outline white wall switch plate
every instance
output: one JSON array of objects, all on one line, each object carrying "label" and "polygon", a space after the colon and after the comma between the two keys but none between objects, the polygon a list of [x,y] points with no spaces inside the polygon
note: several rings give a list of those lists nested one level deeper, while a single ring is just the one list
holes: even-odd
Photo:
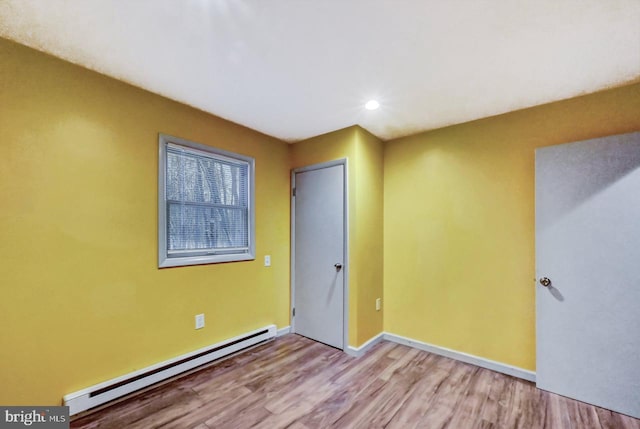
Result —
[{"label": "white wall switch plate", "polygon": [[203,314],[199,314],[195,316],[195,329],[200,329],[204,328],[205,324],[205,315]]},{"label": "white wall switch plate", "polygon": [[271,259],[270,255],[265,255],[264,258],[264,266],[266,267],[270,267],[271,265]]},{"label": "white wall switch plate", "polygon": [[376,307],[376,311],[380,311],[381,307],[381,298],[377,298],[375,302]]}]

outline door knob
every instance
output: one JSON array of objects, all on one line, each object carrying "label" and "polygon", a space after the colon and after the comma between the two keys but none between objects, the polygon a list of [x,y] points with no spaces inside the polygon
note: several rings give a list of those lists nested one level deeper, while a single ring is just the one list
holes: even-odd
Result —
[{"label": "door knob", "polygon": [[335,266],[333,267],[335,267],[337,272],[339,272],[342,268],[342,264],[338,263],[337,263],[333,265]]},{"label": "door knob", "polygon": [[546,277],[541,277],[539,281],[541,285],[545,287],[549,287],[551,285],[551,281],[550,279]]}]

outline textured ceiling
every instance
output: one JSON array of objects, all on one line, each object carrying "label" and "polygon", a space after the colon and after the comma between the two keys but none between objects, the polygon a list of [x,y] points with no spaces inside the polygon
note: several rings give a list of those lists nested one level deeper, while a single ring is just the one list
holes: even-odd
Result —
[{"label": "textured ceiling", "polygon": [[[384,140],[541,104],[640,80],[640,0],[198,0],[0,0],[0,35],[287,141],[296,141],[358,123]],[[376,97],[382,106],[373,112],[363,109],[365,101]]]}]

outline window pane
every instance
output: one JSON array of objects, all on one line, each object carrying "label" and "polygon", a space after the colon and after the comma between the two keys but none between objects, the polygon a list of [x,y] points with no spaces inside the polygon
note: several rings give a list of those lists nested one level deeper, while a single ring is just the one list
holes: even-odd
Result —
[{"label": "window pane", "polygon": [[248,203],[247,187],[248,167],[247,163],[232,163],[170,148],[167,155],[166,198],[169,200],[191,202],[199,202],[246,207]]},{"label": "window pane", "polygon": [[241,208],[226,208],[174,203],[169,203],[168,216],[168,236],[167,245],[169,251],[238,248],[248,248],[249,242],[247,225],[248,213],[247,209]]}]

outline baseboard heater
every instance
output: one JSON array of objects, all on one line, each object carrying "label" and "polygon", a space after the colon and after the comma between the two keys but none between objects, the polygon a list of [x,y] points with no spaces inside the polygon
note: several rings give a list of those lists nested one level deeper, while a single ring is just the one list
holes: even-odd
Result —
[{"label": "baseboard heater", "polygon": [[113,400],[174,376],[211,362],[231,354],[274,338],[277,332],[275,325],[270,325],[192,352],[113,379],[64,396],[64,405],[69,407],[70,414],[73,415]]}]

